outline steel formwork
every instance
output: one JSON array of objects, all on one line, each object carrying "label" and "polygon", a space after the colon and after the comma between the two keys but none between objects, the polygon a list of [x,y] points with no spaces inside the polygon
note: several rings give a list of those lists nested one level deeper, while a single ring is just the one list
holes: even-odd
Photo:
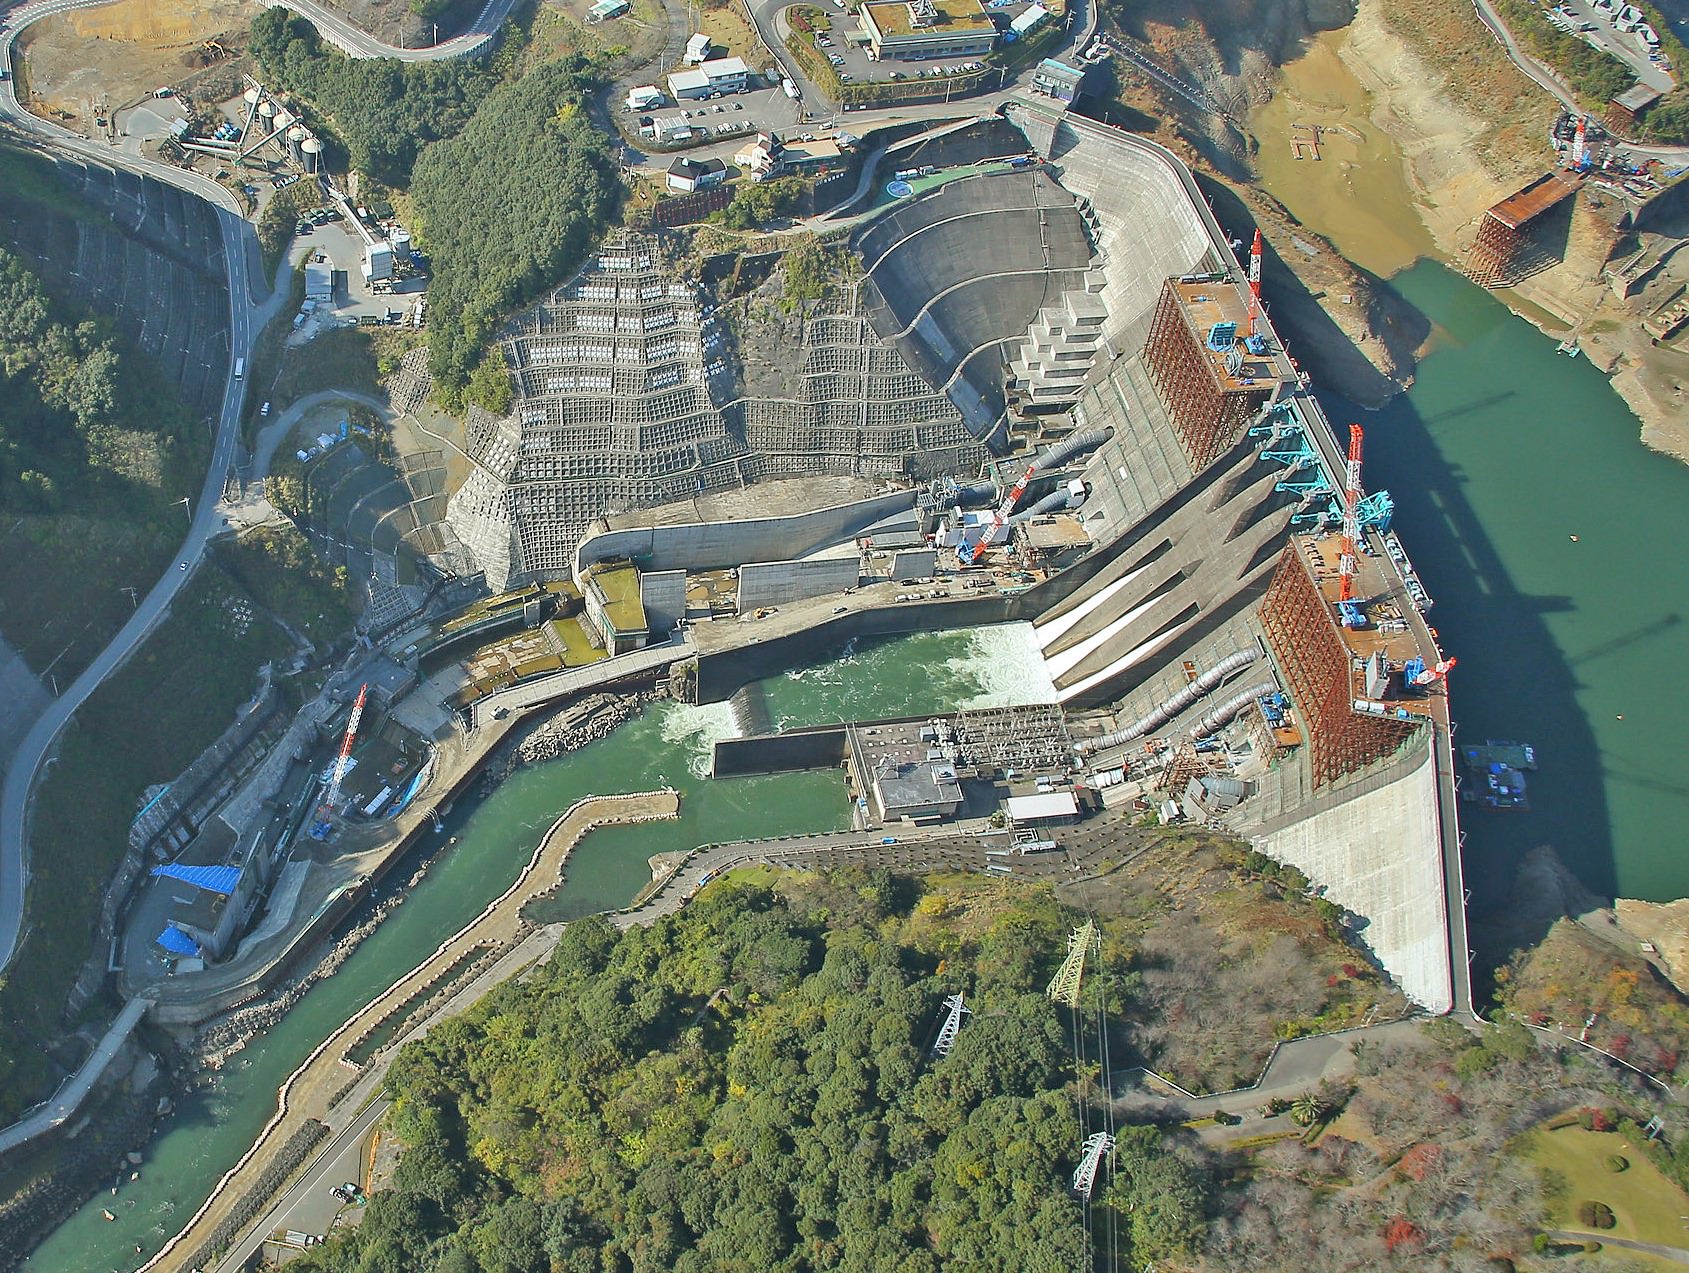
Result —
[{"label": "steel formwork", "polygon": [[1199,471],[1226,452],[1237,440],[1243,428],[1269,398],[1274,387],[1271,383],[1236,389],[1223,386],[1199,335],[1193,328],[1172,279],[1165,283],[1154,311],[1144,353],[1145,364],[1193,470]]},{"label": "steel formwork", "polygon": [[1351,654],[1337,628],[1335,618],[1293,542],[1285,548],[1259,610],[1261,624],[1291,697],[1301,713],[1310,748],[1310,770],[1315,787],[1327,785],[1395,752],[1416,727],[1417,721],[1358,714],[1353,708],[1354,695]]}]

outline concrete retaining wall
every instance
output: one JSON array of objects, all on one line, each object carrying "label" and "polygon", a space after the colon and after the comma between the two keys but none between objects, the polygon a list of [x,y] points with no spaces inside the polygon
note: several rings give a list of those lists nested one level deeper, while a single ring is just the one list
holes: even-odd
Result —
[{"label": "concrete retaining wall", "polygon": [[842,727],[785,735],[717,740],[714,745],[712,776],[723,777],[834,768],[843,762],[847,733]]},{"label": "concrete retaining wall", "polygon": [[902,491],[793,516],[605,530],[585,537],[575,553],[574,572],[578,583],[587,568],[598,561],[627,559],[650,571],[717,569],[803,556],[825,546],[854,538],[857,533],[883,519],[914,506],[914,491]]},{"label": "concrete retaining wall", "polygon": [[762,606],[775,605],[842,592],[857,585],[860,580],[859,559],[853,555],[847,558],[826,558],[798,561],[787,560],[749,563],[739,568],[738,607],[741,615],[747,614]]},{"label": "concrete retaining wall", "polygon": [[639,579],[641,603],[645,611],[648,629],[657,640],[675,628],[686,613],[685,572],[677,570],[640,573]]},{"label": "concrete retaining wall", "polygon": [[1345,800],[1338,791],[1332,803],[1291,824],[1255,839],[1256,847],[1274,860],[1296,866],[1316,884],[1326,885],[1326,897],[1365,919],[1357,935],[1370,947],[1407,996],[1432,1013],[1448,1012],[1453,1003],[1436,770],[1431,749],[1431,730],[1414,744],[1417,754],[1394,781]]}]

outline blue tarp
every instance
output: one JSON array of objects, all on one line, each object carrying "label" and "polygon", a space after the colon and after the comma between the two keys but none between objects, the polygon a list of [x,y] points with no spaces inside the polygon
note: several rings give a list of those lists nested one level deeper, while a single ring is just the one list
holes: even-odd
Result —
[{"label": "blue tarp", "polygon": [[227,895],[232,894],[240,876],[240,868],[232,866],[186,866],[174,863],[153,868],[152,875],[180,880],[204,889]]},{"label": "blue tarp", "polygon": [[171,953],[186,956],[197,956],[200,952],[197,943],[190,937],[172,924],[166,926],[156,940],[159,945]]}]

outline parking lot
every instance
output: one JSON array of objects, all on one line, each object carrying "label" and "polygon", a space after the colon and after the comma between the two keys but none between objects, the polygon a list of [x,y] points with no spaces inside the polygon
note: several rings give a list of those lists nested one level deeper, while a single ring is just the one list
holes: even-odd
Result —
[{"label": "parking lot", "polygon": [[965,75],[983,68],[985,64],[981,59],[934,59],[930,61],[883,61],[875,59],[858,17],[852,12],[835,10],[827,14],[828,30],[807,33],[794,28],[789,39],[812,43],[833,65],[843,83],[893,82],[925,79],[937,81]]},{"label": "parking lot", "polygon": [[1618,22],[1627,7],[1619,0],[1563,0],[1544,15],[1556,26],[1587,41],[1591,46],[1618,59],[1632,69],[1643,84],[1662,92],[1669,92],[1674,86],[1671,69],[1659,53],[1648,46],[1638,32],[1618,30]]}]

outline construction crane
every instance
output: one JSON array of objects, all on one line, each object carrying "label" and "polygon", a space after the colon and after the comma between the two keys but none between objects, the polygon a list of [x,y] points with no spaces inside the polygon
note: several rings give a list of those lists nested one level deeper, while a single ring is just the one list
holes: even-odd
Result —
[{"label": "construction crane", "polygon": [[1261,275],[1263,243],[1261,232],[1255,229],[1250,257],[1249,277],[1250,298],[1246,331],[1246,342],[1256,336],[1258,318],[1261,302]]},{"label": "construction crane", "polygon": [[1581,115],[1578,120],[1571,150],[1571,162],[1570,167],[1574,170],[1581,170],[1585,167],[1587,160],[1586,130],[1588,121],[1588,115]]},{"label": "construction crane", "polygon": [[345,733],[325,796],[309,833],[313,839],[326,840],[332,828],[331,818],[340,795],[343,780],[350,767],[351,754],[367,696],[368,684],[364,683],[360,689],[349,716]]},{"label": "construction crane", "polygon": [[1346,471],[1340,566],[1341,578],[1339,604],[1354,600],[1354,577],[1357,570],[1357,544],[1360,539],[1359,514],[1363,429],[1357,424],[1350,424],[1350,441]]},{"label": "construction crane", "polygon": [[1007,494],[993,515],[992,520],[972,549],[967,564],[975,564],[983,557],[989,545],[997,539],[1007,525],[1017,503],[1039,467],[1035,460]]}]

